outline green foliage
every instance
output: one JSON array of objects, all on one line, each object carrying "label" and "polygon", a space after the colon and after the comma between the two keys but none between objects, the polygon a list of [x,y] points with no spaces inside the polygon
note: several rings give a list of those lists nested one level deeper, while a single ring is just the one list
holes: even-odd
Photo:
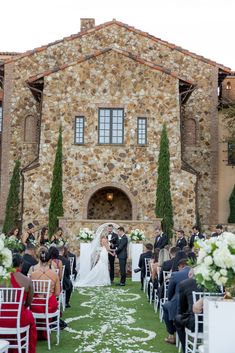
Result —
[{"label": "green foliage", "polygon": [[235,137],[235,104],[233,103],[234,104],[230,104],[222,108],[223,117],[223,121],[227,130],[229,134],[229,135],[228,139],[234,141]]},{"label": "green foliage", "polygon": [[21,161],[17,160],[14,167],[13,173],[11,178],[9,191],[7,201],[6,207],[5,216],[2,232],[6,234],[7,233],[15,226],[19,226],[19,216],[20,194],[20,162]]},{"label": "green foliage", "polygon": [[230,209],[230,215],[228,219],[228,223],[235,223],[235,184],[233,190],[229,199]]},{"label": "green foliage", "polygon": [[52,184],[50,194],[49,218],[49,235],[51,236],[55,231],[58,226],[58,218],[59,216],[63,216],[64,213],[63,208],[63,200],[62,179],[63,175],[62,164],[62,130],[60,126],[59,133],[57,147],[54,165],[53,174]]},{"label": "green foliage", "polygon": [[158,174],[156,196],[156,204],[155,211],[156,217],[162,218],[162,227],[163,231],[167,234],[169,238],[172,238],[173,234],[172,230],[173,226],[173,213],[171,196],[170,183],[170,162],[169,143],[166,126],[164,123],[162,133],[161,132],[160,148],[158,163]]}]

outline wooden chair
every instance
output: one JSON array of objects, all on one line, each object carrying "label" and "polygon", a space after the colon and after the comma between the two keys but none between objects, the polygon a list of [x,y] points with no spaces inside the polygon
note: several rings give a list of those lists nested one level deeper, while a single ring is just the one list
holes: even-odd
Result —
[{"label": "wooden chair", "polygon": [[[7,336],[8,345],[9,349],[18,349],[19,353],[23,350],[28,353],[29,341],[29,325],[22,328],[20,324],[21,316],[21,311],[23,303],[24,288],[0,288],[0,296],[1,300],[0,307],[0,336],[2,337]],[[13,328],[7,326],[12,326],[12,322],[17,325]],[[4,347],[2,351],[4,353]],[[6,352],[6,346],[5,349]]]},{"label": "wooden chair", "polygon": [[[31,305],[31,309],[36,322],[37,331],[46,331],[47,333],[48,349],[51,350],[51,345],[50,338],[51,332],[56,331],[57,345],[59,344],[60,336],[60,315],[59,304],[57,310],[51,314],[49,311],[49,304],[51,280],[32,280],[33,284],[34,292],[33,300]],[[35,307],[40,306],[40,312],[36,312]]]}]

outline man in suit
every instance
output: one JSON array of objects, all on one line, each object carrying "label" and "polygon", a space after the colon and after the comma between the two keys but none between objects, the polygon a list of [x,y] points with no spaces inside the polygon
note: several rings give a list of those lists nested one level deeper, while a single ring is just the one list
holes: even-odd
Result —
[{"label": "man in suit", "polygon": [[164,341],[171,344],[175,344],[175,336],[174,336],[176,329],[174,323],[175,318],[177,314],[178,309],[177,304],[178,304],[179,290],[179,283],[188,278],[188,276],[190,268],[187,264],[187,258],[184,258],[179,261],[178,266],[178,271],[172,273],[171,277],[170,278],[168,289],[168,300],[163,306],[163,318],[166,325],[167,331],[169,335],[168,336]]},{"label": "man in suit", "polygon": [[178,313],[175,318],[175,322],[176,330],[178,334],[180,341],[182,345],[183,352],[185,352],[185,328],[187,328],[194,332],[195,324],[195,319],[194,314],[192,310],[193,302],[192,292],[195,291],[201,291],[198,287],[194,278],[189,278],[179,283],[179,292],[178,309]]},{"label": "man in suit", "polygon": [[198,240],[199,239],[205,239],[204,235],[202,234],[200,234],[200,230],[199,226],[196,226],[196,225],[192,228],[193,232],[193,233],[190,238],[189,243],[190,248],[192,249],[194,245],[194,242]]},{"label": "man in suit", "polygon": [[121,277],[119,285],[121,286],[125,286],[126,280],[126,271],[127,253],[128,239],[126,235],[123,227],[119,227],[118,230],[118,235],[120,239],[119,242],[118,246],[115,251],[119,260],[120,271]]},{"label": "man in suit", "polygon": [[160,286],[163,285],[163,271],[170,271],[172,268],[172,264],[173,266],[174,259],[177,253],[180,249],[176,247],[171,247],[169,251],[170,259],[163,262],[159,275],[159,282]]},{"label": "man in suit", "polygon": [[155,232],[156,236],[154,246],[154,250],[155,248],[162,249],[168,244],[168,236],[162,232],[161,228],[157,227]]},{"label": "man in suit", "polygon": [[181,251],[182,249],[183,251],[183,247],[187,246],[187,242],[184,235],[184,231],[183,230],[179,230],[175,233],[177,233],[177,238],[176,247],[179,247]]},{"label": "man in suit", "polygon": [[218,224],[216,227],[215,232],[210,236],[212,237],[216,237],[220,236],[223,232],[223,228],[222,224]]},{"label": "man in suit", "polygon": [[138,264],[138,269],[135,269],[134,272],[136,273],[140,271],[141,271],[141,290],[143,290],[143,283],[146,271],[145,260],[146,258],[151,259],[153,254],[153,245],[151,243],[147,243],[145,246],[145,249],[146,251],[140,255],[139,261]]},{"label": "man in suit", "polygon": [[[108,242],[109,240],[110,249],[113,250],[117,248],[119,243],[119,239],[117,234],[113,231],[113,225],[111,224],[109,224],[107,228],[108,235],[107,236]],[[115,256],[114,256],[109,253],[108,255],[110,268],[110,278],[112,284],[114,280],[114,272],[115,260]]]},{"label": "man in suit", "polygon": [[27,276],[29,270],[31,266],[35,266],[38,262],[36,259],[36,249],[34,245],[29,242],[28,244],[27,242],[25,253],[23,256],[22,260],[23,260],[22,264],[22,268],[21,273]]}]

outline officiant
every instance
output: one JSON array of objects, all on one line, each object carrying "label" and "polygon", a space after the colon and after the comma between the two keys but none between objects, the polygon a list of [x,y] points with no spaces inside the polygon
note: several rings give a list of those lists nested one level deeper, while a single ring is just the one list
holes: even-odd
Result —
[{"label": "officiant", "polygon": [[[111,225],[110,223],[107,228],[107,238],[109,242],[110,248],[111,250],[117,248],[119,243],[119,239],[118,235],[114,232],[112,223]],[[110,278],[112,284],[114,280],[114,270],[115,260],[115,256],[108,254],[110,269]]]}]

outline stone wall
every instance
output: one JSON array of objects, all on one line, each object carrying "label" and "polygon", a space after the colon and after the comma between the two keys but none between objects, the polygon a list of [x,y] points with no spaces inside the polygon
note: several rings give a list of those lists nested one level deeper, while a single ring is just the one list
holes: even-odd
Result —
[{"label": "stone wall", "polygon": [[[42,138],[40,148],[40,167],[36,170],[27,172],[26,179],[27,185],[25,197],[26,201],[24,218],[26,222],[34,218],[46,222],[49,199],[50,181],[58,128],[61,121],[63,122],[64,148],[64,185],[66,192],[65,211],[69,216],[80,217],[80,209],[82,201],[82,194],[90,187],[102,180],[123,183],[120,174],[127,176],[125,183],[136,196],[136,202],[141,204],[140,216],[152,218],[155,200],[156,164],[159,148],[159,137],[163,121],[167,123],[170,141],[173,203],[176,224],[188,228],[195,220],[195,197],[194,192],[195,176],[181,170],[181,141],[177,82],[169,76],[154,74],[148,69],[139,77],[132,74],[141,71],[137,62],[123,71],[118,87],[114,85],[119,71],[118,61],[113,52],[105,64],[100,63],[99,71],[91,71],[91,62],[79,66],[80,85],[76,85],[75,78],[79,74],[66,69],[66,74],[56,73],[46,79],[43,102]],[[215,105],[217,94],[215,86],[218,71],[216,67],[155,40],[114,23],[110,26],[102,27],[86,34],[65,39],[22,58],[15,62],[12,72],[14,83],[12,90],[7,90],[7,97],[11,111],[8,129],[12,135],[11,144],[9,148],[9,165],[3,165],[2,188],[7,193],[9,176],[15,156],[22,158],[25,165],[31,162],[34,155],[23,153],[23,136],[22,125],[26,115],[38,115],[38,106],[25,82],[28,77],[57,66],[76,61],[81,54],[90,54],[95,50],[112,46],[124,49],[135,55],[175,71],[182,78],[191,80],[198,86],[185,106],[184,119],[195,118],[198,123],[198,142],[196,146],[184,147],[183,158],[200,172],[199,185],[199,207],[203,222],[211,220],[211,211],[214,205],[211,196],[211,185],[216,185],[216,180],[212,178],[211,159],[211,124],[217,124]],[[124,107],[126,114],[125,120],[126,146],[117,148],[113,146],[103,152],[103,160],[114,162],[117,168],[108,178],[105,174],[106,169],[99,170],[97,157],[100,152],[99,147],[94,144],[94,137],[97,142],[96,122],[97,118],[97,108],[103,104],[113,106]],[[74,116],[78,114],[87,115],[86,132],[86,146],[71,146],[73,139],[72,125]],[[148,118],[148,147],[136,147],[135,142],[136,117],[140,114]],[[75,200],[73,191],[75,180],[77,184],[77,192],[80,196]],[[131,96],[132,102],[128,98],[128,94],[134,93],[137,89],[138,95]],[[126,155],[117,162],[117,154],[122,153]],[[132,164],[130,172],[130,159],[136,160]],[[4,206],[6,198],[2,197],[1,202]],[[87,148],[91,157],[87,158],[86,154]],[[100,76],[105,73],[106,81]],[[7,71],[12,64],[6,64]],[[73,174],[72,178],[68,176],[71,170]],[[40,181],[35,175],[40,173]],[[151,85],[145,81],[150,78]],[[74,160],[79,162],[75,167]]]}]

